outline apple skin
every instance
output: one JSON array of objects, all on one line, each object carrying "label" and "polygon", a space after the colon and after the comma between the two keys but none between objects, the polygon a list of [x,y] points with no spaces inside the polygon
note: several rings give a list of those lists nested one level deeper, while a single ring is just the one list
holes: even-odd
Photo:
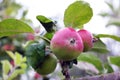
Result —
[{"label": "apple skin", "polygon": [[71,60],[76,59],[83,50],[83,46],[84,48],[82,40],[78,33],[73,28],[69,27],[68,28],[64,28],[59,30],[56,32],[51,40],[50,47],[53,52],[59,60],[67,61]]},{"label": "apple skin", "polygon": [[47,75],[53,72],[56,68],[57,64],[57,60],[55,56],[56,55],[50,54],[46,56],[45,55],[45,60],[43,61],[39,67],[39,68],[36,69],[37,73],[41,74],[42,75]]},{"label": "apple skin", "polygon": [[83,49],[84,52],[90,50],[93,46],[93,37],[92,33],[87,30],[83,29],[79,30],[78,32],[82,39],[84,46],[84,51]]}]

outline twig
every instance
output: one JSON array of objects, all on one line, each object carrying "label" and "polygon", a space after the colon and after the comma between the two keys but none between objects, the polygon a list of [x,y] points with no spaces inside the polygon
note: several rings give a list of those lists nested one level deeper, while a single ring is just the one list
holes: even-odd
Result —
[{"label": "twig", "polygon": [[60,61],[61,66],[62,68],[62,72],[65,77],[65,80],[71,80],[69,72],[69,65],[64,61]]}]

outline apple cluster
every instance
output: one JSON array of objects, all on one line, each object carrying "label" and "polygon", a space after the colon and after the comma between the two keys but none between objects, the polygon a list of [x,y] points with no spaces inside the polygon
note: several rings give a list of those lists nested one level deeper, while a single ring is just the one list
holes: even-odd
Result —
[{"label": "apple cluster", "polygon": [[[63,75],[68,76],[68,74],[65,69],[67,69],[64,67],[69,66],[70,69],[72,66],[72,64],[77,64],[77,60],[76,59],[82,52],[90,50],[93,46],[93,35],[88,31],[84,29],[82,29],[78,31],[77,32],[74,28],[68,27],[69,28],[64,28],[57,31],[52,38],[50,43],[50,47],[51,48],[47,49],[46,45],[42,43],[35,43],[31,45],[27,48],[26,54],[28,59],[27,60],[30,65],[31,63],[31,65],[36,71],[38,73],[42,75],[46,75],[52,73],[55,69],[57,65],[57,60],[58,59],[60,63],[62,68],[63,68],[63,72],[62,70]],[[51,53],[51,51],[51,49],[53,54],[48,54],[46,55],[42,53],[44,53],[48,50],[48,52],[50,49],[50,52],[47,53]],[[28,52],[28,56],[27,54]],[[57,59],[55,58],[57,57]],[[56,55],[53,55],[54,54]],[[50,66],[51,65],[53,66]]]},{"label": "apple cluster", "polygon": [[51,40],[50,47],[53,52],[55,55],[59,60],[68,61],[76,59],[81,53],[89,50],[93,47],[93,35],[88,31],[84,29],[82,29],[78,31],[77,31],[74,29],[70,27],[66,28],[62,28],[64,29],[59,30],[56,32]]}]

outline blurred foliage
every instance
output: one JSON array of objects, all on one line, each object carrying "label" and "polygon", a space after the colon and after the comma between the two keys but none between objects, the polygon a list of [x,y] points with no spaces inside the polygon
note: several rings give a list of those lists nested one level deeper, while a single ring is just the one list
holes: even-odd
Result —
[{"label": "blurred foliage", "polygon": [[13,59],[9,62],[8,60],[3,60],[1,61],[2,65],[2,74],[3,80],[12,80],[18,76],[19,75],[25,73],[27,66],[26,61],[26,57],[21,57],[23,56],[16,52],[15,53],[15,54],[9,51],[6,53]]},{"label": "blurred foliage", "polygon": [[[3,80],[8,80],[8,76],[10,79],[11,80],[15,80],[12,78],[15,78],[22,74],[26,72],[26,70],[25,70],[27,65],[26,63],[22,64],[24,63],[18,62],[21,60],[21,56],[24,56],[24,53],[25,51],[22,45],[24,45],[22,44],[29,40],[33,40],[34,38],[34,34],[29,32],[34,32],[32,28],[29,25],[33,24],[31,20],[26,18],[26,17],[28,10],[25,10],[21,7],[24,7],[20,4],[15,2],[17,1],[13,0],[2,0],[0,3],[0,80],[1,78],[1,77],[5,79]],[[12,51],[11,54],[13,54],[15,59],[12,59],[14,58],[10,56],[12,55],[8,55],[6,51]],[[17,33],[22,33],[24,32],[28,32],[30,33],[19,34]],[[18,18],[19,15],[19,20],[17,19],[12,19],[14,18]],[[17,65],[13,67],[13,62],[15,62],[14,65]],[[13,72],[11,72],[9,71],[13,70]],[[16,58],[15,56],[14,54],[16,54]],[[14,35],[11,34],[16,34]],[[23,68],[24,66],[24,70]],[[9,72],[9,76],[8,74]],[[8,29],[9,28],[11,29]],[[17,32],[14,32],[15,31]],[[38,32],[39,34],[39,31]],[[19,35],[16,35],[17,34]]]},{"label": "blurred foliage", "polygon": [[100,13],[99,15],[103,16],[101,17],[105,17],[109,18],[109,20],[107,24],[106,25],[107,27],[113,25],[119,27],[120,25],[120,16],[119,18],[120,14],[120,1],[118,0],[116,0],[116,4],[115,1],[109,0],[110,1],[105,1],[105,2],[109,8],[109,11],[108,12],[106,11]]},{"label": "blurred foliage", "polygon": [[[105,64],[105,68],[107,64],[108,72],[113,72],[113,71],[117,69],[115,68],[114,68],[110,65],[115,65],[119,68],[117,70],[118,72],[120,68],[119,61],[120,63],[119,55],[120,49],[119,51],[120,45],[119,46],[120,38],[120,33],[119,35],[120,27],[120,0],[105,0],[105,2],[109,9],[104,11],[105,12],[100,12],[102,13],[98,14],[104,18],[107,18],[108,21],[106,25],[106,28],[111,32],[111,29],[114,30],[114,33],[110,34],[100,34],[96,35],[96,37],[103,38],[111,38],[111,40],[108,39],[106,42],[106,43],[110,43],[105,45],[109,47],[108,49],[110,50],[109,53],[111,54],[107,55],[106,59],[107,57],[107,63]],[[109,30],[110,26],[112,28]],[[114,50],[117,48],[117,51]],[[117,52],[118,54],[115,53]],[[113,55],[115,56],[112,56]]]},{"label": "blurred foliage", "polygon": [[0,20],[7,18],[15,18],[18,13],[19,9],[23,6],[15,2],[15,0],[3,0],[0,4]]}]

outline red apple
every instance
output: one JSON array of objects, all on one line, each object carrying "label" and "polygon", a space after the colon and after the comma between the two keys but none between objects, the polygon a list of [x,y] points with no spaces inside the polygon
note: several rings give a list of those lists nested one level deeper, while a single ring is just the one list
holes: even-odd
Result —
[{"label": "red apple", "polygon": [[34,76],[35,79],[37,79],[41,77],[41,75],[40,74],[36,72]]},{"label": "red apple", "polygon": [[84,46],[84,50],[82,51],[87,51],[91,49],[93,46],[93,37],[92,32],[91,34],[88,30],[82,29],[83,30],[79,30],[78,32],[82,39]]},{"label": "red apple", "polygon": [[83,43],[81,38],[77,32],[72,28],[68,27],[70,28],[65,28],[60,30],[56,32],[51,40],[50,47],[51,49],[58,59],[66,61],[71,60],[72,60],[78,57],[79,55],[83,50]]},{"label": "red apple", "polygon": [[4,50],[8,50],[12,51],[15,50],[15,46],[11,44],[6,44],[1,48]]}]

